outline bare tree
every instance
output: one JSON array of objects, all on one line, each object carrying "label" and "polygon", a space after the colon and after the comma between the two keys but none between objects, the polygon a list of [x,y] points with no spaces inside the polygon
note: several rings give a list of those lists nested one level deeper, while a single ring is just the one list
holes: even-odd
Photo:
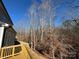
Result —
[{"label": "bare tree", "polygon": [[[41,41],[43,41],[45,39],[43,38],[44,36],[43,36],[44,35],[43,32],[44,32],[44,27],[48,25],[48,26],[51,26],[49,27],[49,31],[50,31],[50,39],[49,39],[51,44],[50,44],[52,49],[52,57],[53,57],[53,59],[54,59],[54,50],[53,50],[53,42],[52,41],[54,38],[52,38],[51,36],[54,36],[54,35],[52,35],[54,33],[54,28],[56,27],[54,26],[54,17],[55,17],[55,13],[52,5],[51,5],[52,0],[47,0],[46,1],[44,0],[42,1],[42,3],[39,8],[40,21],[42,22],[40,24],[41,24],[42,31],[41,31]],[[51,29],[53,29],[53,33]],[[45,20],[46,22],[44,23]],[[48,20],[48,23],[47,23]],[[52,23],[53,23],[53,24]],[[53,26],[52,26],[53,25]],[[52,27],[53,27],[53,28]]]},{"label": "bare tree", "polygon": [[36,40],[36,35],[35,31],[37,28],[36,29],[37,23],[37,11],[36,13],[37,8],[36,3],[32,3],[34,4],[30,7],[29,11],[30,10],[29,12],[30,16],[30,21],[31,33],[31,48],[35,49],[37,38]]}]

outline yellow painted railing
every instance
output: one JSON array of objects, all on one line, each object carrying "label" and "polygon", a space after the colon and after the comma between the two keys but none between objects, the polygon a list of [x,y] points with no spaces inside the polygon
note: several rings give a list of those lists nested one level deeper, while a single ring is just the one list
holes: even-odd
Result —
[{"label": "yellow painted railing", "polygon": [[44,57],[34,51],[30,48],[28,43],[20,42],[20,44],[19,45],[15,45],[11,46],[3,47],[0,49],[0,59],[48,59]]},{"label": "yellow painted railing", "polygon": [[15,46],[10,46],[1,48],[0,51],[0,59],[2,59],[14,56],[18,54],[20,54],[22,49],[21,50],[21,45],[13,45]]}]

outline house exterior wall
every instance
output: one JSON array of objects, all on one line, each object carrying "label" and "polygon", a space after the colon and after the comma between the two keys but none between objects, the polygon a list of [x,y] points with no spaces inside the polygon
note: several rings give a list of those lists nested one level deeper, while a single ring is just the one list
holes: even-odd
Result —
[{"label": "house exterior wall", "polygon": [[0,47],[9,46],[16,44],[15,43],[16,37],[15,39],[16,34],[15,30],[13,28],[13,24],[12,20],[11,20],[9,15],[6,9],[5,8],[4,3],[3,5],[2,0],[0,2],[0,27],[4,27],[4,29],[0,28]]},{"label": "house exterior wall", "polygon": [[16,32],[13,32],[15,31],[11,29],[13,28],[6,28],[4,32],[4,36],[3,40],[2,47],[6,46],[10,46],[15,44],[15,41],[16,39],[15,40]]}]

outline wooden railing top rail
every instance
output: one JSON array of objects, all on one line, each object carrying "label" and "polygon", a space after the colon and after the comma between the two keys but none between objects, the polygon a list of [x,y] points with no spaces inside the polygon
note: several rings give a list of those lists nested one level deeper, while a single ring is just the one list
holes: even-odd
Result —
[{"label": "wooden railing top rail", "polygon": [[20,44],[18,45],[7,46],[0,48],[2,49],[14,47],[21,46]]}]

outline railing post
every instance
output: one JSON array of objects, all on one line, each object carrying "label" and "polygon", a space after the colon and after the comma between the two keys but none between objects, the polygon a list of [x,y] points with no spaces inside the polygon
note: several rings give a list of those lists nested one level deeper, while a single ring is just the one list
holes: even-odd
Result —
[{"label": "railing post", "polygon": [[3,49],[1,49],[1,59],[3,56]]},{"label": "railing post", "polygon": [[14,46],[13,49],[12,54],[14,57],[15,48]]}]

